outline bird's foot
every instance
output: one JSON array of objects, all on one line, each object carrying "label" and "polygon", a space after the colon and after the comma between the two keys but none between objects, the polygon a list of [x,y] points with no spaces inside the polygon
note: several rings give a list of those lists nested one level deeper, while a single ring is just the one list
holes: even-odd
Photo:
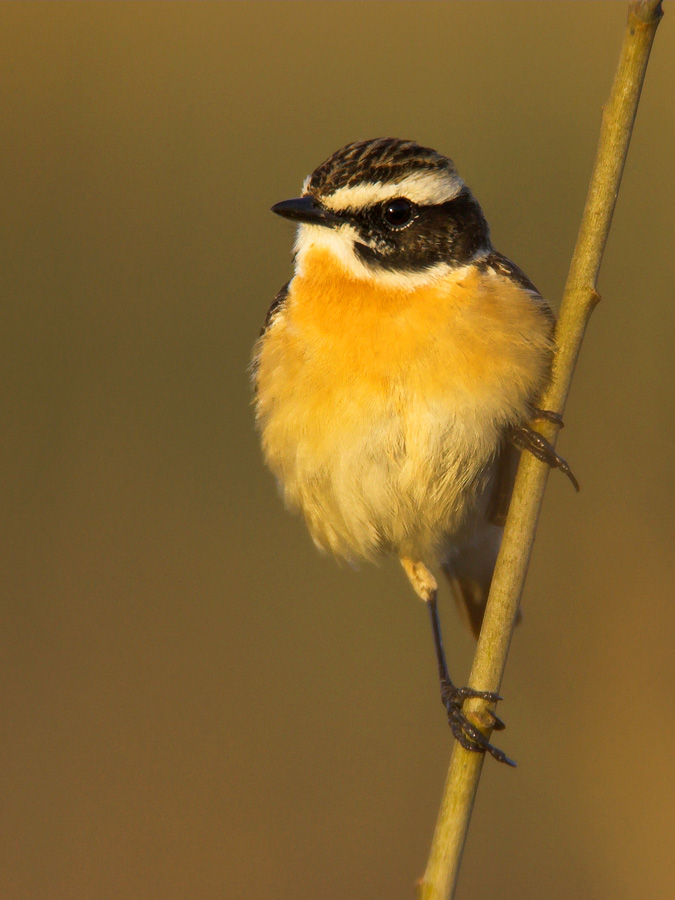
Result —
[{"label": "bird's foot", "polygon": [[[517,765],[504,752],[493,746],[477,727],[470,722],[462,710],[462,706],[465,699],[481,699],[488,703],[496,703],[500,698],[496,693],[475,690],[467,687],[457,688],[451,682],[444,680],[441,685],[441,698],[446,709],[451,730],[454,737],[466,750],[477,752],[487,752],[497,760],[511,766]],[[505,726],[492,710],[486,710],[493,720],[493,730],[503,730]]]},{"label": "bird's foot", "polygon": [[[527,425],[523,424],[511,430],[510,440],[516,447],[529,452],[541,461],[546,463],[553,468],[558,468],[567,475],[578,493],[579,484],[565,459],[557,453],[555,449],[544,436]],[[551,421],[558,421],[558,414],[542,415],[551,411],[535,410],[535,418],[547,418]]]},{"label": "bird's foot", "polygon": [[532,411],[532,417],[535,419],[548,421],[555,424],[562,429],[564,426],[564,422],[561,414],[554,411],[535,407]]}]

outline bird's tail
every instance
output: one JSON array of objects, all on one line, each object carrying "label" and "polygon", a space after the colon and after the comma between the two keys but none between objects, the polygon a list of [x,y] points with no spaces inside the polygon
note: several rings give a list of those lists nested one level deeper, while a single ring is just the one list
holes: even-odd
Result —
[{"label": "bird's tail", "polygon": [[490,588],[493,573],[501,541],[503,529],[497,525],[487,524],[472,539],[470,543],[464,544],[452,558],[443,564],[443,570],[447,577],[460,614],[470,628],[475,637],[479,636]]}]

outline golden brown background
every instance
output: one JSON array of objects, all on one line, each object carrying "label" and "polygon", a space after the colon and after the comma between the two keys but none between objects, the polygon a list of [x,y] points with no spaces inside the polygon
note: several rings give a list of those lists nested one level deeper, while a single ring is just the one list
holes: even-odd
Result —
[{"label": "golden brown background", "polygon": [[[257,451],[246,371],[250,350],[270,301],[291,271],[292,228],[269,213],[270,204],[296,194],[305,174],[346,141],[383,135],[415,138],[451,155],[485,208],[497,247],[518,262],[550,299],[560,298],[624,25],[624,3],[285,3],[198,4],[1,4],[2,246],[3,512],[0,895],[7,900],[229,898],[260,900],[409,898],[424,865],[451,744],[439,699],[427,615],[394,562],[354,572],[316,554],[300,522],[285,513]],[[672,896],[675,880],[673,516],[673,178],[675,21],[668,5],[651,61],[600,285],[603,298],[589,329],[559,444],[583,483],[577,497],[563,476],[552,476],[500,708],[509,725],[499,742],[520,764],[514,772],[487,760],[459,887],[459,898],[622,900]],[[444,595],[443,614],[452,671],[460,682],[468,673],[473,644]]]}]

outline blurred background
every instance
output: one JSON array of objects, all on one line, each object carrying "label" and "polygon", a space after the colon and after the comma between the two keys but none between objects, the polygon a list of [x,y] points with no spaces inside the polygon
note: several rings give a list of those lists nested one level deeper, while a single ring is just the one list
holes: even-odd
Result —
[{"label": "blurred background", "polygon": [[[427,614],[393,561],[355,572],[316,553],[300,521],[286,513],[258,453],[247,372],[250,351],[272,298],[291,273],[292,227],[268,213],[272,203],[297,194],[304,175],[348,141],[384,135],[412,138],[450,155],[484,207],[498,248],[516,261],[556,305],[561,295],[627,15],[624,3],[230,3],[212,4],[3,4],[0,10],[0,73],[3,99],[2,228],[2,625],[0,895],[9,900],[116,898],[409,899],[423,871],[452,743],[439,699]],[[559,443],[583,485],[578,497],[563,476],[552,475],[499,709],[509,725],[498,742],[519,764],[515,771],[486,761],[457,897],[511,900],[667,897],[675,885],[673,743],[673,404],[674,25],[668,6],[653,52],[599,287],[604,299],[593,313]],[[445,593],[441,610],[452,674],[464,684],[474,647]]]}]

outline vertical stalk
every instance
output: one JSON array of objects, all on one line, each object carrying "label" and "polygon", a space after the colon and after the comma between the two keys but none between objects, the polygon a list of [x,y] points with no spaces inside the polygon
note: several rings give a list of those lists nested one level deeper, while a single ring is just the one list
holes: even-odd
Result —
[{"label": "vertical stalk", "polygon": [[[628,3],[628,19],[620,57],[608,103],[604,109],[599,144],[577,240],[563,296],[556,332],[556,348],[550,383],[538,405],[549,410],[563,412],[588,320],[599,298],[595,287],[614,211],[652,44],[662,13],[660,0],[640,0]],[[512,501],[470,678],[470,686],[483,691],[499,692],[530,557],[548,475],[548,467],[524,452],[518,470]],[[484,757],[481,753],[467,751],[455,741],[427,867],[419,887],[419,900],[446,900],[453,897]],[[481,715],[481,701],[467,701],[464,708],[489,735],[488,717]],[[553,444],[557,438],[557,426],[545,421],[540,430]]]}]

